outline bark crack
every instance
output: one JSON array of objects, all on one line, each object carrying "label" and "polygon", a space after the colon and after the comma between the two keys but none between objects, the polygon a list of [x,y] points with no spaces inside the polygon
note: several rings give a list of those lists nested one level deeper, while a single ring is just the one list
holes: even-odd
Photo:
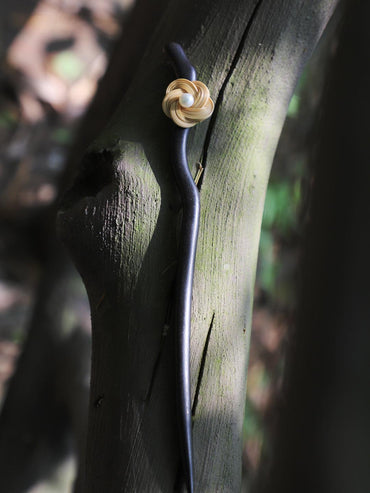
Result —
[{"label": "bark crack", "polygon": [[217,118],[219,110],[223,100],[226,88],[234,72],[243,51],[245,43],[252,25],[261,6],[263,0],[258,0],[247,23],[246,27],[243,33],[228,72],[222,85],[215,103],[214,111],[211,117],[207,131],[203,147],[201,160],[203,171],[198,183],[199,191],[201,188],[204,175],[204,170],[207,164],[208,150],[210,142]]},{"label": "bark crack", "polygon": [[171,295],[171,298],[168,304],[167,309],[166,316],[163,327],[160,340],[159,349],[154,363],[152,372],[147,392],[143,402],[149,402],[151,397],[154,385],[163,351],[167,335],[170,328],[170,323],[172,310],[173,300],[173,295]]},{"label": "bark crack", "polygon": [[193,404],[192,409],[192,417],[196,416],[195,415],[198,402],[201,385],[203,377],[208,350],[211,334],[213,328],[215,316],[215,311],[213,313],[210,324],[208,330],[204,346],[198,375],[196,388],[194,396]]}]

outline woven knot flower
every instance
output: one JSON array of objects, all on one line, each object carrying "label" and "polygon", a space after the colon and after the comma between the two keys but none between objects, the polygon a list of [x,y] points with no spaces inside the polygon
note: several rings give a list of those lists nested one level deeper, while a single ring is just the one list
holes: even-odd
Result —
[{"label": "woven knot flower", "polygon": [[204,83],[197,81],[193,82],[183,78],[179,78],[170,83],[166,90],[166,94],[162,103],[162,108],[165,114],[174,121],[174,123],[183,128],[189,128],[210,117],[214,109],[214,104],[210,96],[208,88]]}]

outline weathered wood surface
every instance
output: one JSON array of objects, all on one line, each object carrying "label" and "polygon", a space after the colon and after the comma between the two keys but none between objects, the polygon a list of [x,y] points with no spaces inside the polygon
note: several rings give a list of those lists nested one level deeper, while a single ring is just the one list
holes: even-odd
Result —
[{"label": "weathered wood surface", "polygon": [[192,129],[189,145],[189,161],[195,174],[195,163],[201,158],[206,167],[201,188],[201,221],[194,287],[191,366],[193,393],[198,388],[194,421],[194,442],[196,490],[200,492],[240,492],[241,460],[241,432],[243,420],[250,323],[259,234],[266,186],[274,153],[291,95],[303,67],[336,5],[336,0],[299,1],[295,0],[221,1],[192,2],[181,0],[170,2],[130,87],[109,126],[91,147],[75,185],[66,199],[59,217],[59,227],[86,284],[92,309],[93,339],[92,380],[87,455],[87,473],[83,492],[173,491],[179,464],[174,397],[172,331],[164,338],[176,263],[176,238],[179,203],[167,152],[168,122],[161,112],[161,102],[166,86],[174,77],[163,52],[164,45],[173,39],[183,45],[201,80],[207,84],[216,102],[216,110],[211,120]]}]

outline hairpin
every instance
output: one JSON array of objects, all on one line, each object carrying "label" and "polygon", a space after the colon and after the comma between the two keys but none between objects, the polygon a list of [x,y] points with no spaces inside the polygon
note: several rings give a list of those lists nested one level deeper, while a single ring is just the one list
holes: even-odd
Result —
[{"label": "hairpin", "polygon": [[162,103],[163,112],[175,123],[171,130],[172,134],[169,145],[170,149],[170,157],[182,203],[182,218],[180,242],[179,241],[173,316],[172,321],[175,332],[177,415],[182,463],[183,477],[189,493],[194,493],[192,438],[192,416],[190,374],[190,335],[191,303],[194,267],[198,234],[200,205],[198,189],[189,169],[186,156],[186,145],[189,128],[212,115],[214,104],[204,83],[196,80],[196,73],[194,68],[190,63],[180,45],[176,43],[170,43],[166,48],[168,53],[172,60],[176,74],[179,78],[170,83]]},{"label": "hairpin", "polygon": [[162,105],[163,110],[166,115],[173,120],[175,124],[183,128],[189,128],[206,119],[212,115],[214,108],[214,104],[210,96],[209,91],[206,85],[199,81],[193,81],[183,78],[179,78],[170,83],[166,90],[166,94],[163,100]]}]

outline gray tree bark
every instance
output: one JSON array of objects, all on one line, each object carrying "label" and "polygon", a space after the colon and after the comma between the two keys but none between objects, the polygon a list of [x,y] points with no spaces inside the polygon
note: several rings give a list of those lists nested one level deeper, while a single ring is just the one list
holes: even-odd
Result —
[{"label": "gray tree bark", "polygon": [[191,360],[194,407],[194,443],[196,490],[200,492],[240,491],[241,471],[241,433],[243,420],[252,299],[260,228],[266,187],[273,156],[295,84],[336,5],[336,0],[304,0],[197,1],[173,0],[164,12],[157,29],[127,92],[108,127],[88,150],[76,182],[67,196],[59,215],[59,227],[86,285],[91,305],[93,329],[93,350],[86,474],[82,492],[173,491],[179,466],[179,455],[176,426],[173,344],[173,330],[167,328],[167,315],[171,302],[171,291],[176,269],[176,236],[179,214],[178,197],[168,157],[169,125],[161,110],[161,102],[168,83],[175,78],[165,59],[163,48],[168,41],[178,41],[183,45],[201,80],[208,85],[216,104],[212,119],[192,129],[188,150],[189,163],[195,174],[197,160],[201,160],[205,169],[201,190],[201,218],[193,297]]}]

